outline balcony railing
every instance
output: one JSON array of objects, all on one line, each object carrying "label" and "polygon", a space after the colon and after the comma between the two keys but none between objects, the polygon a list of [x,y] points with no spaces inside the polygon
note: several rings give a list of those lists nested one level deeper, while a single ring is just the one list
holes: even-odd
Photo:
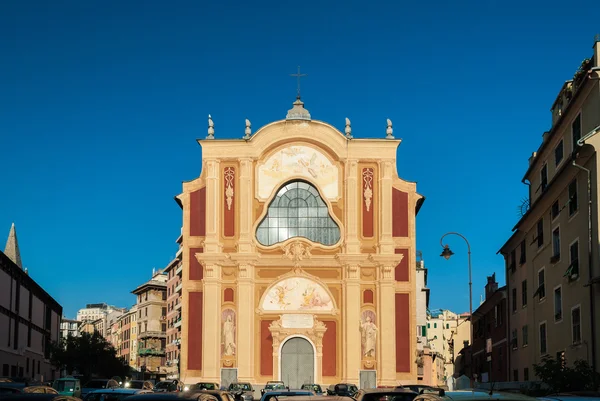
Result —
[{"label": "balcony railing", "polygon": [[164,356],[165,354],[165,350],[161,349],[149,348],[140,348],[138,351],[138,355],[141,356]]},{"label": "balcony railing", "polygon": [[179,293],[180,291],[181,293],[182,287],[182,283],[180,283],[175,287],[175,291]]},{"label": "balcony railing", "polygon": [[177,267],[175,271],[175,274],[180,275],[182,272],[183,268],[183,264],[181,262]]},{"label": "balcony railing", "polygon": [[181,309],[182,305],[182,303],[179,303],[175,305],[175,310],[177,310]]},{"label": "balcony railing", "polygon": [[182,322],[181,319],[177,319],[173,326],[173,327],[177,328],[181,327]]},{"label": "balcony railing", "polygon": [[138,335],[138,338],[162,338],[166,337],[166,333],[161,331],[147,331],[143,332]]}]

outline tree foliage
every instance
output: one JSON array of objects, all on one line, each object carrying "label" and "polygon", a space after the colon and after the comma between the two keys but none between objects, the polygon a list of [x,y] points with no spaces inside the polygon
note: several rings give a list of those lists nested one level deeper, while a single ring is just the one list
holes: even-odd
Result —
[{"label": "tree foliage", "polygon": [[549,386],[552,393],[576,391],[595,391],[600,383],[600,374],[594,371],[587,361],[581,360],[575,360],[572,367],[565,365],[562,360],[556,359],[549,356],[544,356],[540,363],[533,365],[535,374],[544,383]]},{"label": "tree foliage", "polygon": [[69,373],[77,372],[83,376],[84,380],[88,380],[93,377],[99,377],[128,376],[130,368],[124,363],[123,359],[119,358],[113,346],[103,337],[98,332],[92,334],[84,333],[77,337],[71,336],[62,339],[58,342],[51,345],[50,354],[51,363],[56,367],[60,369],[64,369]]}]

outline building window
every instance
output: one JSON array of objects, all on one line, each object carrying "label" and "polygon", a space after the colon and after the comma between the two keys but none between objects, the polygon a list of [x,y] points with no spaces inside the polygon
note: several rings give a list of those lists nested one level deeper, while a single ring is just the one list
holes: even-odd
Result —
[{"label": "building window", "polygon": [[512,273],[515,273],[516,269],[516,251],[517,250],[513,249],[510,254],[510,266],[509,266]]},{"label": "building window", "polygon": [[519,381],[518,376],[518,370],[516,369],[514,370],[513,371],[513,381],[517,382]]},{"label": "building window", "polygon": [[577,279],[579,272],[579,267],[578,258],[579,254],[578,239],[570,245],[569,250],[569,265],[566,271],[563,276],[572,279]]},{"label": "building window", "polygon": [[421,326],[421,335],[422,337],[426,337],[427,335],[427,331],[425,326]]},{"label": "building window", "polygon": [[542,167],[540,175],[541,183],[540,185],[542,192],[546,190],[548,183],[547,164],[544,164]]},{"label": "building window", "polygon": [[512,290],[512,311],[513,313],[516,312],[517,308],[517,290],[518,289],[514,288]]},{"label": "building window", "polygon": [[330,215],[329,210],[316,188],[307,182],[303,181],[295,181],[287,184],[280,189],[268,208],[267,214],[257,228],[256,236],[258,241],[263,245],[270,246],[294,237],[304,237],[312,241],[326,245],[335,245],[340,239],[340,228]]},{"label": "building window", "polygon": [[517,329],[513,329],[512,333],[511,334],[511,346],[513,350],[515,350],[519,347],[518,346]]},{"label": "building window", "polygon": [[555,156],[555,166],[558,166],[563,159],[564,147],[562,138],[561,140],[554,150]]},{"label": "building window", "polygon": [[537,242],[538,248],[542,246],[544,242],[543,233],[543,219],[540,219],[537,224]]},{"label": "building window", "polygon": [[571,216],[577,212],[578,208],[577,180],[575,179],[570,183],[568,188],[569,204],[569,216]]},{"label": "building window", "polygon": [[430,323],[427,323],[427,328],[430,328]]},{"label": "building window", "polygon": [[545,297],[545,269],[543,268],[538,271],[538,287],[534,296],[537,295],[539,296],[539,300],[542,301]]},{"label": "building window", "polygon": [[554,289],[554,318],[555,322],[561,321],[562,319],[562,290],[561,286],[559,286]]},{"label": "building window", "polygon": [[554,263],[558,262],[560,259],[560,227],[557,227],[553,230],[552,235],[553,252],[552,255],[551,262]]},{"label": "building window", "polygon": [[523,280],[522,283],[522,307],[525,307],[527,304],[527,280]]},{"label": "building window", "polygon": [[560,214],[560,209],[558,200],[557,200],[552,204],[551,211],[551,218],[553,222]]},{"label": "building window", "polygon": [[529,370],[528,368],[524,368],[524,372],[523,379],[525,381],[529,381]]},{"label": "building window", "polygon": [[434,323],[434,329],[437,328],[437,323]]},{"label": "building window", "polygon": [[522,328],[522,343],[523,347],[527,346],[528,344],[528,325],[524,325]]},{"label": "building window", "polygon": [[577,141],[582,138],[581,137],[581,114],[579,114],[575,119],[572,124],[572,149],[575,150],[577,146]]},{"label": "building window", "polygon": [[571,309],[571,314],[572,336],[572,344],[580,344],[582,340],[581,335],[581,309],[579,305]]},{"label": "building window", "polygon": [[544,355],[545,354],[547,353],[546,330],[546,324],[547,323],[543,322],[539,324],[539,334],[540,354]]},{"label": "building window", "polygon": [[523,265],[526,261],[526,245],[525,240],[523,240],[520,245],[520,265]]},{"label": "building window", "polygon": [[26,359],[26,373],[29,373],[29,368],[30,370],[29,364],[30,366],[30,361],[28,357]]},{"label": "building window", "polygon": [[449,325],[447,322],[446,327],[446,329],[449,329]]}]

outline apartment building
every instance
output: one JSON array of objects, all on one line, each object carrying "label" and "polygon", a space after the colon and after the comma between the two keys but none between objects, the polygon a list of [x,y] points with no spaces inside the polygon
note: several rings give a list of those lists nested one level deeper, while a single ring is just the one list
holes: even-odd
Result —
[{"label": "apartment building", "polygon": [[505,257],[508,301],[508,320],[511,345],[509,352],[509,362],[512,381],[533,381],[533,364],[539,363],[545,355],[563,359],[569,366],[577,359],[587,360],[598,371],[600,360],[598,341],[600,337],[600,269],[598,250],[599,218],[598,202],[599,190],[597,149],[600,145],[600,55],[600,37],[596,37],[592,57],[583,61],[572,78],[563,84],[551,108],[551,128],[542,135],[542,144],[532,155],[522,181],[529,187],[529,199],[523,205],[521,218],[513,229],[513,234],[499,251]]},{"label": "apartment building", "polygon": [[76,337],[80,335],[79,327],[81,322],[63,317],[62,318],[60,324],[60,339],[66,338],[70,336]]},{"label": "apartment building", "polygon": [[179,379],[179,359],[181,343],[181,310],[182,274],[183,268],[181,255],[183,249],[181,245],[182,239],[181,235],[177,240],[180,247],[175,257],[164,270],[167,275],[167,335],[166,351],[167,379]]},{"label": "apartment building", "polygon": [[113,325],[113,329],[114,333],[112,337],[117,354],[121,358],[131,367],[137,370],[137,309],[135,306],[126,313],[120,316]]},{"label": "apartment building", "polygon": [[121,314],[127,312],[127,309],[113,306],[105,303],[97,303],[93,304],[87,304],[85,308],[80,309],[77,314],[77,318],[76,320],[81,322],[90,321],[92,322],[102,318],[113,312],[117,312]]},{"label": "apartment building", "polygon": [[11,228],[4,252],[0,253],[0,376],[17,377],[38,380],[51,380],[59,375],[49,361],[49,343],[58,341],[60,336],[60,322],[62,314],[62,306],[31,278],[27,270],[23,266],[14,223]]},{"label": "apartment building", "polygon": [[166,342],[167,320],[167,275],[163,270],[153,271],[152,278],[131,292],[137,296],[137,339],[138,343],[137,354],[137,362],[144,379],[158,379],[166,377]]},{"label": "apartment building", "polygon": [[[457,355],[456,354],[466,342],[468,344],[470,340],[470,326],[468,313],[464,313],[458,314],[448,310],[438,309],[429,312],[427,316],[427,342],[432,351],[438,352],[443,361],[443,367],[442,372],[445,381],[450,382],[450,378],[455,376],[454,362]],[[454,347],[457,343],[457,348]]]},{"label": "apartment building", "polygon": [[423,261],[421,252],[417,250],[417,259],[421,259],[416,262],[416,303],[417,319],[416,317],[417,331],[417,357],[415,360],[417,367],[417,381],[422,382],[426,381],[425,374],[425,359],[426,357],[424,351],[428,343],[427,340],[427,324],[430,294],[430,290],[427,286],[427,270]]}]

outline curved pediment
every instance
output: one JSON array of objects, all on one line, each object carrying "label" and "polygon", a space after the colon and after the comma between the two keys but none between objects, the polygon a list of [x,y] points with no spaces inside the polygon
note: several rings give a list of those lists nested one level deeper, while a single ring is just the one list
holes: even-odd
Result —
[{"label": "curved pediment", "polygon": [[294,276],[285,278],[275,283],[267,290],[262,299],[260,306],[263,311],[280,312],[333,312],[335,309],[334,301],[328,290],[321,284],[307,277],[298,277]]}]

